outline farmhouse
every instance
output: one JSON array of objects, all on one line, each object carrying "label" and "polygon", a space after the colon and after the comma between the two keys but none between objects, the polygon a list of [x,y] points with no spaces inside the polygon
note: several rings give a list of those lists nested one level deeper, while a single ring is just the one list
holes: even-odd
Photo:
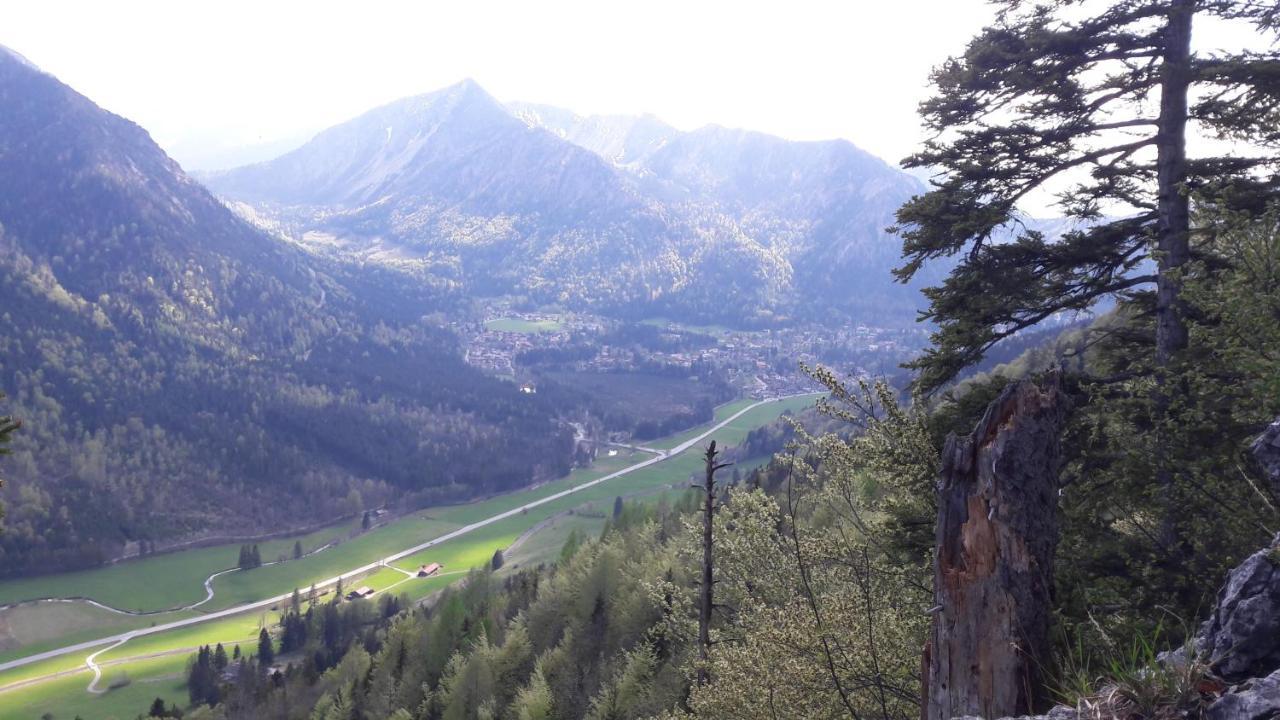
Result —
[{"label": "farmhouse", "polygon": [[420,567],[417,573],[417,577],[428,577],[437,573],[443,568],[439,563],[431,563],[429,564],[425,564]]},{"label": "farmhouse", "polygon": [[347,599],[352,600],[370,597],[375,591],[367,586],[362,586],[347,593]]}]

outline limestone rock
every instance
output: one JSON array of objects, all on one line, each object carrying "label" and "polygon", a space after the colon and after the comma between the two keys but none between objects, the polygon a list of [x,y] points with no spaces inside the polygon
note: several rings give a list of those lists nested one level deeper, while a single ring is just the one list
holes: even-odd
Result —
[{"label": "limestone rock", "polygon": [[1265,677],[1251,681],[1235,688],[1215,701],[1207,710],[1207,720],[1273,720],[1280,717],[1280,671],[1276,671]]},{"label": "limestone rock", "polygon": [[1240,682],[1247,679],[1268,676],[1280,667],[1280,535],[1271,547],[1255,553],[1231,572],[1219,593],[1213,613],[1201,628],[1198,644],[1214,673],[1228,682]]},{"label": "limestone rock", "polygon": [[1252,444],[1249,450],[1270,484],[1273,492],[1280,497],[1280,419],[1276,419]]}]

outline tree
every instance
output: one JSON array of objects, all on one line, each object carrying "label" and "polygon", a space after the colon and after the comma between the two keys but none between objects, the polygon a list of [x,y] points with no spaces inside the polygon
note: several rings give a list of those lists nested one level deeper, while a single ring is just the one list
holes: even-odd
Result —
[{"label": "tree", "polygon": [[[981,358],[995,343],[1064,311],[1082,311],[1111,296],[1151,314],[1155,329],[1148,348],[1153,437],[1152,478],[1161,523],[1154,539],[1164,563],[1176,573],[1189,551],[1179,530],[1170,434],[1172,396],[1183,390],[1168,383],[1188,348],[1188,308],[1182,294],[1183,275],[1192,257],[1190,196],[1194,193],[1230,209],[1262,209],[1279,191],[1276,114],[1280,112],[1280,51],[1198,54],[1192,51],[1193,19],[1200,17],[1272,32],[1280,22],[1280,8],[1272,4],[1218,0],[1128,0],[1112,2],[1083,18],[1074,0],[998,0],[998,20],[934,72],[935,95],[921,105],[921,114],[935,137],[903,165],[940,171],[931,191],[908,202],[897,212],[905,263],[894,272],[901,281],[912,279],[928,260],[965,253],[942,285],[924,290],[930,305],[923,318],[937,324],[930,349],[907,366],[921,371],[917,381],[924,390],[935,389]],[[1059,209],[1077,225],[1054,242],[1019,218],[1017,204],[1031,195],[1057,190]],[[1195,134],[1234,141],[1239,153],[1187,156],[1188,127]]]},{"label": "tree", "polygon": [[148,714],[149,717],[167,717],[167,712],[164,701],[161,697],[156,697],[151,704]]},{"label": "tree", "polygon": [[262,563],[259,546],[255,543],[250,550],[250,559],[251,567],[260,567]]},{"label": "tree", "polygon": [[274,661],[275,657],[275,653],[272,638],[266,628],[262,628],[259,633],[257,654],[259,664],[264,670],[270,667]]},{"label": "tree", "polygon": [[1007,386],[968,437],[949,436],[943,452],[939,488],[934,590],[936,599],[932,635],[925,658],[925,719],[942,720],[964,715],[996,717],[1030,714],[1047,698],[1043,671],[1049,664],[1049,633],[1052,604],[1054,554],[1058,543],[1057,494],[1061,452],[1059,439],[1068,404],[1055,373],[1042,388],[1027,380]]},{"label": "tree", "polygon": [[300,559],[303,555],[303,549],[300,541],[295,541],[293,549],[293,559]]},{"label": "tree", "polygon": [[504,563],[504,557],[502,549],[496,549],[491,560],[491,569],[495,571],[501,568]]},{"label": "tree", "polygon": [[621,496],[616,496],[613,506],[612,513],[613,519],[617,520],[622,515],[624,508],[624,502]]},{"label": "tree", "polygon": [[212,664],[215,669],[219,671],[223,670],[227,667],[229,663],[226,651],[222,644],[218,643],[215,647],[212,660]]},{"label": "tree", "polygon": [[365,510],[362,516],[362,520],[361,524],[362,530],[370,530],[372,523],[372,516],[370,511]]},{"label": "tree", "polygon": [[[948,59],[932,76],[937,93],[920,107],[926,125],[936,136],[903,165],[940,170],[931,191],[908,202],[897,213],[906,264],[895,271],[900,281],[911,279],[930,260],[965,252],[942,286],[925,290],[931,305],[923,318],[937,323],[930,350],[912,364],[924,389],[940,387],[1002,339],[1064,311],[1086,309],[1107,295],[1127,297],[1143,289],[1156,322],[1153,354],[1157,367],[1166,368],[1188,344],[1179,273],[1190,257],[1189,191],[1222,198],[1233,207],[1258,207],[1277,192],[1276,157],[1260,151],[1280,138],[1275,119],[1280,109],[1280,54],[1273,52],[1202,55],[1191,52],[1192,19],[1201,16],[1273,31],[1280,19],[1280,9],[1271,4],[1214,0],[1131,0],[1113,3],[1090,17],[1079,18],[1079,4],[1068,0],[1035,3],[1000,0],[997,21],[972,40],[961,57]],[[1015,206],[1030,194],[1063,184],[1058,203],[1066,216],[1082,223],[1055,242],[1021,222]],[[1200,133],[1238,141],[1239,155],[1187,157],[1188,122]],[[1001,231],[1013,231],[1012,240],[1000,242]]]}]

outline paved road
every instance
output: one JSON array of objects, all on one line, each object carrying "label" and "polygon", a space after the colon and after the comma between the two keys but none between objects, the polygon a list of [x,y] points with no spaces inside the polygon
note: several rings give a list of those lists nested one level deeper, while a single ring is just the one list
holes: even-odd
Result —
[{"label": "paved road", "polygon": [[[521,513],[525,510],[551,502],[677,456],[757,407],[808,394],[800,394],[758,401],[744,408],[700,434],[680,444],[666,452],[614,472],[462,527],[423,543],[317,583],[317,589],[334,585],[339,581],[362,574]],[[104,645],[118,646],[133,638],[162,632],[269,607],[290,598],[292,592],[194,617],[130,631],[39,653],[0,664],[0,672],[13,668],[68,654],[91,650]],[[93,670],[93,662],[88,662],[89,667]],[[100,653],[94,652],[91,658]]]}]

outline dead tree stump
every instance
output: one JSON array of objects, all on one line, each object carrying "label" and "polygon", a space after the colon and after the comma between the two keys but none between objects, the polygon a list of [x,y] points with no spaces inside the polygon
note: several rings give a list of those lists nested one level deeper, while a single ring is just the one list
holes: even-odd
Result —
[{"label": "dead tree stump", "polygon": [[1061,431],[1068,403],[1055,373],[1042,387],[1026,380],[1008,386],[988,408],[972,434],[967,437],[948,436],[942,458],[935,556],[935,608],[931,639],[925,653],[923,715],[928,720],[947,720],[964,715],[995,718],[1030,714],[1044,698],[1041,675],[1047,658],[1054,556],[1058,539],[1057,505]]}]

